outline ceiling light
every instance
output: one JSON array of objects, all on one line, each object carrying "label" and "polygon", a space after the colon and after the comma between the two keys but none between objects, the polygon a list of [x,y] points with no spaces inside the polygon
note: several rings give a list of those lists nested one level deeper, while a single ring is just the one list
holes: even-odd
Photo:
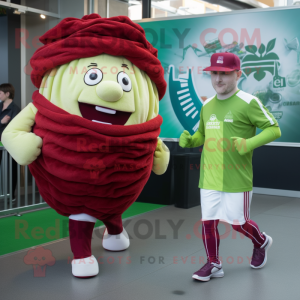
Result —
[{"label": "ceiling light", "polygon": [[43,14],[42,14],[39,16],[43,19],[46,19],[46,16]]}]

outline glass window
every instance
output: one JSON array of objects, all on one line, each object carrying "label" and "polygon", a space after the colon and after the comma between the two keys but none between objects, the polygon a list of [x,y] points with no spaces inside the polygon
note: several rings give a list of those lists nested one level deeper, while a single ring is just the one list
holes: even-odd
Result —
[{"label": "glass window", "polygon": [[[177,16],[192,15],[229,11],[231,10],[222,6],[209,3],[204,1],[198,0],[183,0],[161,1],[156,1],[152,0],[151,5],[151,18],[161,18]],[[128,15],[132,20],[138,20],[142,19],[142,5],[141,1],[133,0],[129,0]]]},{"label": "glass window", "polygon": [[142,18],[142,3],[141,1],[133,0],[129,0],[128,3],[128,17],[132,20],[141,20]]}]

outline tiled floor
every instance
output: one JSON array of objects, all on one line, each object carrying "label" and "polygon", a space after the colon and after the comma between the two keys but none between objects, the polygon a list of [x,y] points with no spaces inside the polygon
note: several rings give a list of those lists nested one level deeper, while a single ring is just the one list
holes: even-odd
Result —
[{"label": "tiled floor", "polygon": [[268,253],[268,261],[264,269],[254,270],[250,268],[248,259],[252,254],[252,241],[234,234],[230,226],[220,223],[219,230],[221,235],[220,254],[223,260],[224,278],[215,278],[208,282],[194,281],[191,276],[201,265],[206,254],[198,232],[201,232],[201,206],[190,209],[181,209],[169,206],[126,220],[124,224],[131,237],[131,244],[129,249],[123,252],[109,252],[104,250],[101,245],[102,228],[95,230],[92,246],[94,255],[101,262],[99,276],[89,279],[78,279],[72,276],[70,263],[71,253],[68,239],[60,240],[51,244],[43,245],[43,249],[49,249],[55,259],[55,264],[44,269],[45,273],[40,278],[34,272],[33,265],[27,265],[24,260],[28,250],[0,257],[0,300],[7,300],[54,300],[84,300],[89,299],[100,300],[149,300],[185,299],[226,300],[300,300],[299,250],[300,246],[300,199],[254,194],[251,207],[251,219],[258,223],[261,230],[272,236],[273,245]]}]

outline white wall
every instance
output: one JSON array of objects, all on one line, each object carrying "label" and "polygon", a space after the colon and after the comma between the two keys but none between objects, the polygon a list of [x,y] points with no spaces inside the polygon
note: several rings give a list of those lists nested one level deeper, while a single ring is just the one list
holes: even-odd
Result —
[{"label": "white wall", "polygon": [[117,16],[121,15],[128,16],[128,4],[120,1],[110,0],[109,1],[109,17]]},{"label": "white wall", "polygon": [[[128,16],[128,5],[127,3],[115,0],[110,0],[108,1],[109,11],[109,17],[117,16],[121,15]],[[99,14],[102,17],[107,17],[107,0],[95,0],[95,12]]]}]

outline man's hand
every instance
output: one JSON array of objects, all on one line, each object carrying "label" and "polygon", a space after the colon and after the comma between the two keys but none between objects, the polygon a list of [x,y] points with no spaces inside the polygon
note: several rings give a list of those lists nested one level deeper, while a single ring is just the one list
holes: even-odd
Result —
[{"label": "man's hand", "polygon": [[6,124],[10,121],[11,117],[7,115],[3,117],[1,121],[1,124]]},{"label": "man's hand", "polygon": [[250,151],[250,149],[247,144],[247,140],[243,138],[237,137],[231,137],[231,141],[232,139],[234,143],[236,149],[240,155],[244,155]]},{"label": "man's hand", "polygon": [[181,134],[179,141],[179,146],[183,148],[187,147],[189,145],[192,138],[192,137],[188,131],[187,130],[183,130],[185,131]]}]

